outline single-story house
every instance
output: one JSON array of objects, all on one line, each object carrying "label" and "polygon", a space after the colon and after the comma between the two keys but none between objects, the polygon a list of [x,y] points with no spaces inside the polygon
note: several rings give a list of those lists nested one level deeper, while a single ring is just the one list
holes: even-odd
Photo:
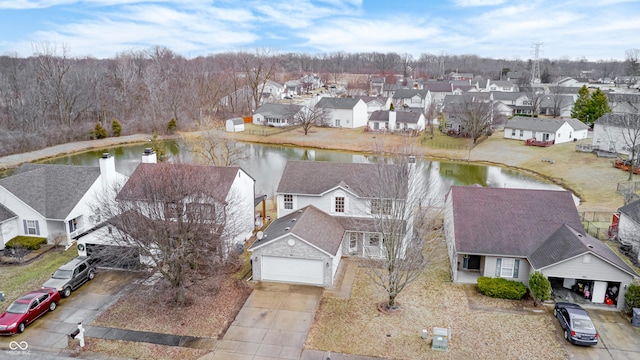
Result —
[{"label": "single-story house", "polygon": [[226,120],[226,131],[229,132],[241,132],[245,130],[243,118],[232,118]]},{"label": "single-story house", "polygon": [[534,139],[538,141],[552,141],[556,144],[579,140],[587,138],[589,126],[576,119],[556,119],[516,116],[506,122],[504,129],[504,138],[510,139],[523,140]]},{"label": "single-story house", "polygon": [[400,131],[409,130],[424,131],[426,121],[423,114],[418,112],[378,110],[372,113],[369,119],[369,129],[374,130],[379,130]]},{"label": "single-story house", "polygon": [[259,125],[265,125],[277,127],[282,127],[292,125],[295,123],[295,115],[304,107],[300,105],[288,104],[268,103],[261,106],[254,112],[252,122]]},{"label": "single-story house", "polygon": [[620,310],[624,304],[624,294],[628,286],[638,275],[606,245],[586,232],[583,227],[571,193],[567,191],[452,186],[445,200],[444,228],[451,266],[451,273],[453,282],[476,283],[479,276],[500,277],[522,282],[527,286],[530,274],[534,271],[540,271],[556,286],[571,289],[589,290],[587,299],[594,304],[603,304],[607,293],[615,288],[618,295],[614,302]]}]

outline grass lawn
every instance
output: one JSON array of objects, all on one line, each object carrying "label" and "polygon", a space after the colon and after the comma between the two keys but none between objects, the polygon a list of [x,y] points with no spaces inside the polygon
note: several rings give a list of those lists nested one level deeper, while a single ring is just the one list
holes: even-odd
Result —
[{"label": "grass lawn", "polygon": [[4,265],[0,266],[0,291],[5,292],[6,301],[0,304],[0,312],[2,312],[17,298],[23,294],[33,290],[40,289],[41,285],[62,265],[78,255],[74,248],[64,252],[63,246],[45,253],[39,258],[22,265]]},{"label": "grass lawn", "polygon": [[[133,342],[118,340],[110,340],[91,338],[86,338],[85,345],[81,353],[94,353],[107,354],[111,357],[145,360],[170,359],[198,359],[211,351],[206,350],[167,346],[138,342]],[[74,348],[78,350],[79,344],[73,344]]]},{"label": "grass lawn", "polygon": [[[441,256],[413,283],[396,298],[403,308],[398,314],[387,315],[377,310],[376,304],[386,299],[386,293],[371,283],[364,267],[359,268],[350,299],[324,298],[317,313],[306,344],[310,348],[321,350],[398,359],[567,359],[568,357],[561,344],[561,340],[554,326],[554,319],[549,309],[542,308],[544,312],[532,312],[530,301],[516,301],[488,298],[477,293],[475,285],[451,284],[447,257]],[[452,334],[448,352],[431,351],[430,338],[426,340],[421,338],[422,329],[427,329],[430,337],[434,327],[451,327]],[[445,244],[441,244],[442,254],[446,254]]]}]

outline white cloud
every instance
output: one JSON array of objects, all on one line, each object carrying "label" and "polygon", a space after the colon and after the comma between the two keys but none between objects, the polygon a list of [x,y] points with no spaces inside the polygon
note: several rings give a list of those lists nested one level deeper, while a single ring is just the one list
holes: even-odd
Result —
[{"label": "white cloud", "polygon": [[490,6],[494,6],[503,4],[507,0],[453,0],[456,6],[461,7],[473,7]]}]

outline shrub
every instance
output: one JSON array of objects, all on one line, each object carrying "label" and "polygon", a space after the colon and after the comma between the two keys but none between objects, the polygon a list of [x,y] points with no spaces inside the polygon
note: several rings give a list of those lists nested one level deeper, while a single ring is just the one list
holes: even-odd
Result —
[{"label": "shrub", "polygon": [[550,282],[542,273],[538,271],[534,271],[529,278],[529,286],[532,296],[534,300],[534,306],[537,306],[540,302],[551,299],[551,286]]},{"label": "shrub", "polygon": [[113,136],[116,137],[120,137],[122,129],[122,127],[118,120],[114,119],[113,119],[111,124]]},{"label": "shrub", "polygon": [[170,135],[171,134],[176,130],[177,126],[177,122],[175,118],[172,118],[169,122],[167,126],[167,131]]},{"label": "shrub", "polygon": [[478,290],[484,295],[496,298],[520,300],[526,293],[527,289],[523,283],[516,281],[500,278],[480,277],[478,280]]},{"label": "shrub", "polygon": [[107,130],[102,126],[100,122],[98,122],[94,128],[90,133],[90,139],[102,139],[107,137]]},{"label": "shrub", "polygon": [[24,248],[30,250],[38,250],[41,244],[47,244],[47,238],[24,236],[17,236],[5,244],[5,248],[13,249]]},{"label": "shrub", "polygon": [[630,284],[627,291],[625,294],[625,310],[630,314],[633,308],[640,308],[640,285],[634,284]]}]

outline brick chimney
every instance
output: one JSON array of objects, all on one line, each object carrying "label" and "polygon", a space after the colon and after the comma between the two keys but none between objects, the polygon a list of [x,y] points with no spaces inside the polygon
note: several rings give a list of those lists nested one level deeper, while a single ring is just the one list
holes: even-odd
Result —
[{"label": "brick chimney", "polygon": [[157,156],[155,152],[152,148],[145,148],[145,149],[142,155],[142,163],[157,163]]}]

